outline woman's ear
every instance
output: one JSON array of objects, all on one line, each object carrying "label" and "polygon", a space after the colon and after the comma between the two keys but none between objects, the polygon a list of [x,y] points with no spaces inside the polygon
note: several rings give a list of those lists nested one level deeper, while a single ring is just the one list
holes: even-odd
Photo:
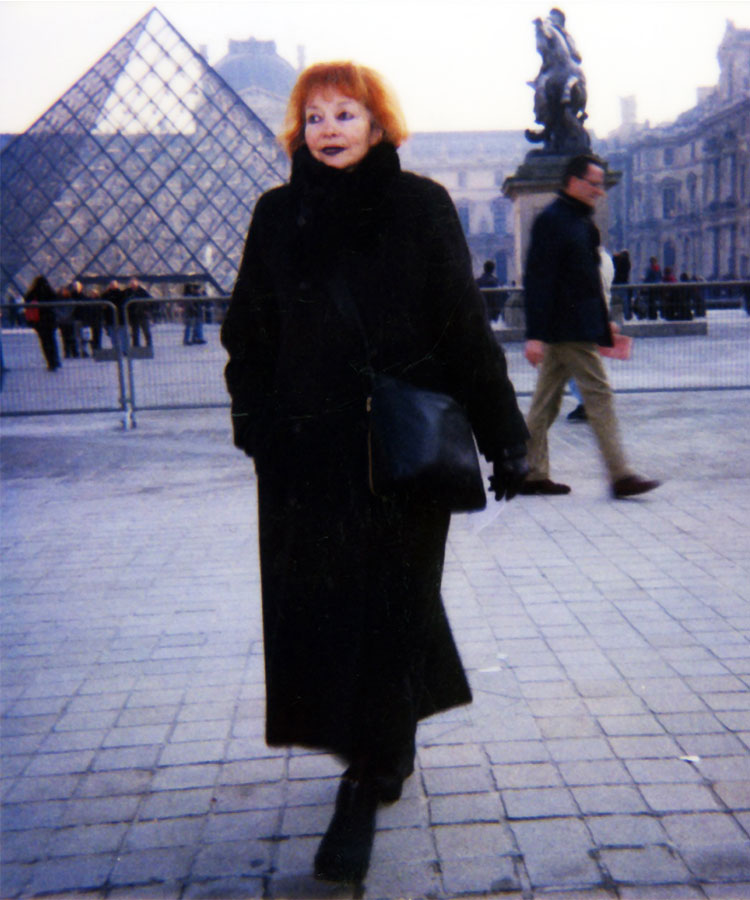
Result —
[{"label": "woman's ear", "polygon": [[383,139],[384,135],[384,129],[375,122],[372,122],[370,127],[369,146],[373,147]]}]

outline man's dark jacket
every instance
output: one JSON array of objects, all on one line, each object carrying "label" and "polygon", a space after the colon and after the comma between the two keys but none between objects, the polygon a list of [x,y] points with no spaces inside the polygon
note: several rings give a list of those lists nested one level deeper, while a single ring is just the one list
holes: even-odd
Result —
[{"label": "man's dark jacket", "polygon": [[591,217],[594,209],[562,192],[556,199],[541,212],[533,224],[525,276],[526,338],[550,343],[573,342],[591,342],[604,346],[611,346],[612,342],[601,282],[599,253],[600,235]]}]

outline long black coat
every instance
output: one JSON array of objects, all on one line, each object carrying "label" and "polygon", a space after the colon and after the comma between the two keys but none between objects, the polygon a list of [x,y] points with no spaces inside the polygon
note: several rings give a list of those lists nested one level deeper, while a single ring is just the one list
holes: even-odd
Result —
[{"label": "long black coat", "polygon": [[[314,161],[305,148],[295,155],[291,183],[262,195],[256,207],[221,338],[230,356],[225,375],[231,398],[236,444],[254,457],[257,470],[267,696],[267,739],[270,744],[297,744],[327,749],[349,759],[370,745],[398,747],[413,740],[417,719],[470,700],[470,692],[443,610],[440,587],[449,515],[435,506],[374,498],[367,489],[365,329],[374,367],[449,392],[466,403],[480,448],[488,458],[526,439],[526,429],[506,373],[504,357],[489,328],[482,299],[474,283],[466,243],[448,194],[434,182],[401,171],[393,146],[375,146],[352,173],[336,170]],[[356,302],[361,324],[351,311]]]}]

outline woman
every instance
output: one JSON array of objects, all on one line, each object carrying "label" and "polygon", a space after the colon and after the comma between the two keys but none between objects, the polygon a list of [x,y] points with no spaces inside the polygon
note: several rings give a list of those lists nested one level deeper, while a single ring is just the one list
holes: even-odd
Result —
[{"label": "woman", "polygon": [[[43,307],[36,311],[27,311],[27,320],[37,332],[44,357],[49,371],[55,371],[61,368],[60,355],[56,337],[57,323],[56,309],[52,307]],[[40,275],[35,277],[24,298],[26,303],[43,304],[56,302],[56,295],[45,276]]]},{"label": "woman", "polygon": [[368,490],[366,432],[367,365],[456,396],[466,404],[481,451],[496,464],[493,486],[498,498],[513,496],[524,476],[526,429],[507,376],[504,358],[490,330],[456,212],[443,187],[400,169],[396,148],[407,134],[397,104],[374,71],[348,62],[316,65],[303,72],[292,92],[282,141],[292,159],[291,183],[265,193],[256,206],[221,338],[230,356],[225,375],[231,396],[235,444],[254,458],[257,472],[267,698],[266,738],[270,745],[298,745],[330,751],[348,764],[338,792],[334,817],[315,858],[316,876],[339,881],[360,881],[367,870],[378,802],[395,802],[414,765],[417,720],[472,699],[442,606],[440,585],[450,513],[436,505],[374,497]]}]

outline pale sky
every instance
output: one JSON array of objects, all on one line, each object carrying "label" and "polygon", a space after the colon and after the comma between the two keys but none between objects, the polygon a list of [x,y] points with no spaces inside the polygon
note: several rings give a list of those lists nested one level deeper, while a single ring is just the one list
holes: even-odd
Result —
[{"label": "pale sky", "polygon": [[667,122],[695,104],[697,86],[716,84],[719,70],[715,53],[730,18],[737,27],[750,28],[750,2],[739,0],[515,0],[247,0],[240,2],[101,0],[1,0],[0,5],[0,132],[24,131],[154,4],[193,46],[207,45],[209,62],[216,63],[226,52],[228,38],[276,40],[277,51],[296,67],[298,45],[304,45],[306,62],[348,58],[369,65],[383,73],[399,95],[411,130],[495,130],[533,127],[532,90],[526,84],[538,71],[540,59],[535,49],[532,20],[557,4],[567,15],[567,26],[582,55],[589,91],[588,126],[601,138],[620,123],[620,97],[635,94],[639,121]]}]

